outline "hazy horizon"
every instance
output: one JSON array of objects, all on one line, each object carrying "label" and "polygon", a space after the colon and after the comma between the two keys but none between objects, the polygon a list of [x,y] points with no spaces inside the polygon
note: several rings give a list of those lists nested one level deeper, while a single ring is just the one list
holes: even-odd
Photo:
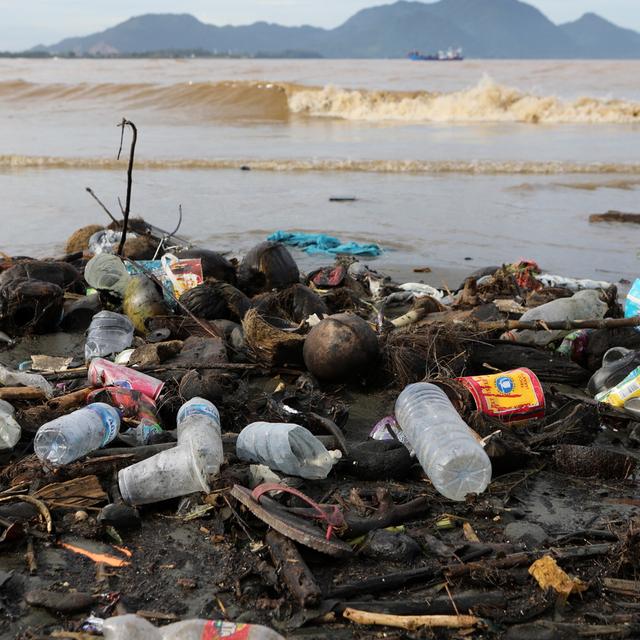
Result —
[{"label": "hazy horizon", "polygon": [[[184,0],[179,3],[173,0],[112,0],[108,6],[92,6],[86,9],[86,3],[75,0],[60,0],[54,5],[46,0],[25,0],[17,6],[14,0],[0,0],[0,8],[4,13],[3,25],[0,29],[0,50],[19,51],[41,44],[49,45],[68,37],[83,36],[109,28],[133,16],[148,13],[190,13],[202,21],[211,24],[247,24],[259,21],[274,22],[291,26],[305,24],[328,28],[336,27],[358,11],[367,7],[393,3],[370,0],[325,0],[320,10],[314,0],[217,0],[215,11],[208,0]],[[640,30],[640,4],[635,0],[528,0],[528,4],[535,6],[556,24],[575,20],[587,12],[594,12],[622,27]]]}]

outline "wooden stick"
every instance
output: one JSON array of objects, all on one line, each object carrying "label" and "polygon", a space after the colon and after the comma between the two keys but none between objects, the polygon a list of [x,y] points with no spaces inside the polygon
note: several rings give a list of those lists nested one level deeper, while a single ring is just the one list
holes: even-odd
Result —
[{"label": "wooden stick", "polygon": [[455,628],[467,628],[477,626],[483,621],[476,616],[464,615],[401,616],[377,613],[348,608],[343,613],[343,617],[359,624],[370,625],[378,625],[394,627],[412,631],[425,627],[434,628],[438,627]]},{"label": "wooden stick", "polygon": [[582,328],[605,329],[612,329],[624,327],[631,327],[640,326],[640,316],[626,318],[613,318],[557,321],[553,322],[509,320],[488,322],[479,322],[477,325],[480,330],[487,331],[504,330],[502,331],[517,330],[548,331],[557,330],[564,330],[569,331]]},{"label": "wooden stick", "polygon": [[93,390],[90,388],[84,388],[79,390],[51,400],[47,403],[50,408],[54,410],[65,410],[73,408],[85,403],[87,395]]},{"label": "wooden stick", "polygon": [[127,173],[127,184],[126,201],[123,213],[123,226],[121,240],[118,248],[117,255],[122,256],[126,239],[130,210],[132,186],[132,175],[134,160],[135,148],[137,140],[137,128],[133,122],[123,118],[121,123],[122,131],[120,147],[118,154],[119,159],[122,147],[125,126],[130,126],[132,130],[133,134],[131,143]]},{"label": "wooden stick", "polygon": [[90,187],[85,187],[86,191],[89,193],[105,212],[113,222],[116,226],[120,226],[121,223],[116,220],[116,219],[104,204],[93,191]]},{"label": "wooden stick", "polygon": [[46,397],[44,392],[42,389],[34,387],[4,387],[0,389],[0,399],[8,401],[25,401],[42,400]]},{"label": "wooden stick", "polygon": [[295,544],[289,539],[274,530],[270,530],[265,537],[265,541],[269,549],[270,555],[279,575],[291,593],[303,607],[312,607],[318,604],[322,594],[319,586],[309,568],[300,554]]}]

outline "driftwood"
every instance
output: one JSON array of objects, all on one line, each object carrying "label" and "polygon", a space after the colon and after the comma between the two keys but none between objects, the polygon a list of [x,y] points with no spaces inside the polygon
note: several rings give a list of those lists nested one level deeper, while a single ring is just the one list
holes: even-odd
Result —
[{"label": "driftwood", "polygon": [[507,600],[505,594],[501,591],[478,592],[478,591],[437,597],[420,601],[397,600],[371,601],[353,601],[341,602],[333,608],[335,612],[341,613],[347,608],[357,609],[380,613],[387,613],[397,615],[448,615],[462,612],[466,613],[479,607],[505,607]]},{"label": "driftwood", "polygon": [[640,224],[640,214],[632,213],[627,213],[614,210],[610,210],[602,214],[591,214],[589,217],[589,223],[610,222],[631,223],[636,224]]},{"label": "driftwood", "polygon": [[485,331],[494,331],[501,330],[505,331],[518,330],[546,331],[561,330],[571,331],[584,328],[597,329],[614,329],[624,327],[635,327],[640,325],[640,317],[636,316],[627,318],[615,318],[572,320],[546,322],[542,320],[532,321],[510,320],[487,322],[478,322],[478,329]]},{"label": "driftwood", "polygon": [[486,340],[481,342],[471,342],[467,344],[470,369],[475,373],[484,370],[493,374],[494,370],[505,371],[525,366],[530,369],[543,381],[569,383],[577,383],[587,380],[591,373],[563,355],[511,342],[495,340]]},{"label": "driftwood", "polygon": [[416,616],[399,616],[358,610],[348,608],[343,613],[343,617],[359,624],[368,625],[378,625],[394,627],[409,630],[416,630],[422,628],[434,628],[438,627],[449,628],[467,628],[479,625],[483,621],[476,616],[464,615],[438,615]]},{"label": "driftwood", "polygon": [[31,401],[42,400],[46,397],[44,392],[42,389],[34,387],[4,387],[0,389],[0,399],[8,401]]},{"label": "driftwood", "polygon": [[270,530],[265,537],[265,541],[269,549],[272,560],[280,576],[290,592],[303,607],[311,607],[317,605],[321,597],[321,591],[313,575],[293,542],[289,539],[274,530]]}]

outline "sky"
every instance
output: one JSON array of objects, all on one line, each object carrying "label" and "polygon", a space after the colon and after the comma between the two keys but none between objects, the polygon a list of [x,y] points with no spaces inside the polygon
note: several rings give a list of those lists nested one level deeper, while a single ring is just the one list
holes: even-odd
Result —
[{"label": "sky", "polygon": [[[329,28],[339,25],[359,9],[378,4],[387,4],[386,0],[0,0],[0,50],[23,50],[38,44],[52,44],[66,37],[86,35],[110,27],[134,15],[153,12],[162,13],[191,13],[204,22],[216,24],[245,24],[261,20],[289,25],[309,24]],[[528,0],[556,23],[574,20],[589,11],[595,12],[617,24],[640,31],[640,0]]]}]

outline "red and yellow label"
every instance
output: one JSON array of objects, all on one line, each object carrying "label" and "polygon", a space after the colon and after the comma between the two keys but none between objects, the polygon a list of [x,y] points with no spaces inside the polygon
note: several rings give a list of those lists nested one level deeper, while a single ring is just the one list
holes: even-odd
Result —
[{"label": "red and yellow label", "polygon": [[218,620],[211,620],[206,623],[201,636],[201,640],[248,640],[251,629],[251,625],[247,624],[242,624]]},{"label": "red and yellow label", "polygon": [[457,378],[470,392],[474,399],[477,409],[486,414],[508,422],[522,421],[542,417],[545,409],[545,400],[542,387],[537,377],[530,369],[520,368],[515,370],[489,375]]}]

